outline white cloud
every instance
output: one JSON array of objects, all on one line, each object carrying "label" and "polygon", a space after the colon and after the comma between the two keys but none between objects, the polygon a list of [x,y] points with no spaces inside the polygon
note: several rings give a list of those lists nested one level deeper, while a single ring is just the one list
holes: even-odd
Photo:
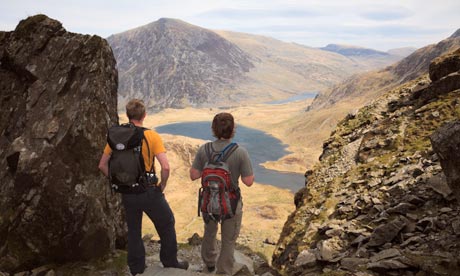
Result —
[{"label": "white cloud", "polygon": [[162,17],[177,18],[210,29],[222,29],[266,35],[290,42],[295,42],[316,47],[323,46],[329,43],[342,43],[358,45],[383,50],[390,48],[408,46],[420,47],[444,39],[460,27],[460,1],[446,0],[431,1],[427,0],[388,0],[384,1],[358,0],[267,0],[263,1],[255,0],[140,0],[136,1],[120,0],[85,0],[75,1],[41,0],[0,0],[0,30],[12,30],[22,18],[39,13],[43,13],[62,22],[68,31],[102,35],[104,37],[153,22]]}]

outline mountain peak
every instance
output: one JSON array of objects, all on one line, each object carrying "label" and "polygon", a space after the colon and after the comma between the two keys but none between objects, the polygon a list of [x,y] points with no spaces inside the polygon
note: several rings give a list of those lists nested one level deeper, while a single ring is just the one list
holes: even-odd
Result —
[{"label": "mountain peak", "polygon": [[116,58],[120,75],[119,93],[120,97],[119,102],[123,104],[125,98],[131,98],[140,93],[147,104],[148,108],[155,110],[167,107],[179,107],[201,105],[212,101],[225,92],[225,86],[241,81],[243,75],[253,67],[250,57],[235,45],[213,32],[177,19],[167,18],[161,18],[156,21],[144,26],[108,38]]},{"label": "mountain peak", "polygon": [[165,24],[180,24],[189,25],[191,24],[187,23],[186,22],[179,19],[171,18],[161,18],[156,21],[152,23]]},{"label": "mountain peak", "polygon": [[449,38],[455,38],[460,37],[460,29],[459,29],[453,33]]}]

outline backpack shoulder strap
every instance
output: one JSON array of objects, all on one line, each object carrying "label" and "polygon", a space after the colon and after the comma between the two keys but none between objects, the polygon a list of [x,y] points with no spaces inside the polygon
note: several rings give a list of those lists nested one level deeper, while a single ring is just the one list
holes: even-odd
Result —
[{"label": "backpack shoulder strap", "polygon": [[238,144],[233,142],[232,142],[223,149],[220,157],[220,161],[225,162],[234,151],[238,148]]},{"label": "backpack shoulder strap", "polygon": [[212,146],[212,142],[207,142],[209,143],[206,143],[204,147],[205,147],[205,152],[208,162],[212,161],[213,157],[212,159],[213,151],[214,151]]},{"label": "backpack shoulder strap", "polygon": [[[150,129],[142,127],[142,140],[144,140],[146,145],[147,145],[148,155],[149,159],[150,157],[150,149],[148,140],[145,137],[144,132]],[[155,173],[155,156],[153,156],[152,162],[151,166],[149,170],[150,173]],[[141,143],[141,150],[142,148],[142,141]],[[146,170],[148,168],[145,168],[145,172]]]}]

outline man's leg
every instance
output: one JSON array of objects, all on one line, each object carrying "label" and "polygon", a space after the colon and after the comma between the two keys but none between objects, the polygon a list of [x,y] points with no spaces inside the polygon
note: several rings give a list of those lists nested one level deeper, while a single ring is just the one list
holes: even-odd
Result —
[{"label": "man's leg", "polygon": [[232,218],[224,220],[221,225],[221,234],[222,244],[220,253],[219,257],[217,261],[217,273],[224,273],[228,275],[233,275],[233,269],[235,260],[234,257],[234,251],[237,238],[238,238],[241,226],[242,216],[242,212],[238,213]]},{"label": "man's leg", "polygon": [[161,240],[160,259],[162,263],[165,267],[175,267],[178,265],[177,254],[177,242],[175,228],[175,221],[173,213],[170,208],[169,205],[161,191],[150,188],[147,191],[149,199],[147,206],[144,210],[152,221]]},{"label": "man's leg", "polygon": [[123,204],[125,209],[127,226],[128,226],[128,265],[132,274],[143,273],[145,268],[145,250],[142,238],[141,228],[142,224],[142,211],[139,206],[140,202],[139,197],[143,195],[131,194],[123,194]]},{"label": "man's leg", "polygon": [[216,237],[217,232],[218,228],[218,223],[212,220],[208,221],[210,222],[204,224],[204,234],[202,243],[201,248],[201,253],[203,261],[208,268],[215,267],[218,253]]}]

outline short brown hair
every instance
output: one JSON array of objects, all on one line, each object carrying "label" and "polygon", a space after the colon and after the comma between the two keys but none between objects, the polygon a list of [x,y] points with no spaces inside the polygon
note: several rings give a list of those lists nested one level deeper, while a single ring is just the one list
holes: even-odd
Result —
[{"label": "short brown hair", "polygon": [[219,139],[221,138],[228,139],[232,138],[234,134],[234,120],[233,116],[229,113],[220,113],[216,115],[215,116],[213,120],[212,125],[213,136]]},{"label": "short brown hair", "polygon": [[145,108],[144,102],[142,100],[138,99],[131,99],[126,105],[126,113],[129,120],[141,120],[145,114],[146,113]]}]

